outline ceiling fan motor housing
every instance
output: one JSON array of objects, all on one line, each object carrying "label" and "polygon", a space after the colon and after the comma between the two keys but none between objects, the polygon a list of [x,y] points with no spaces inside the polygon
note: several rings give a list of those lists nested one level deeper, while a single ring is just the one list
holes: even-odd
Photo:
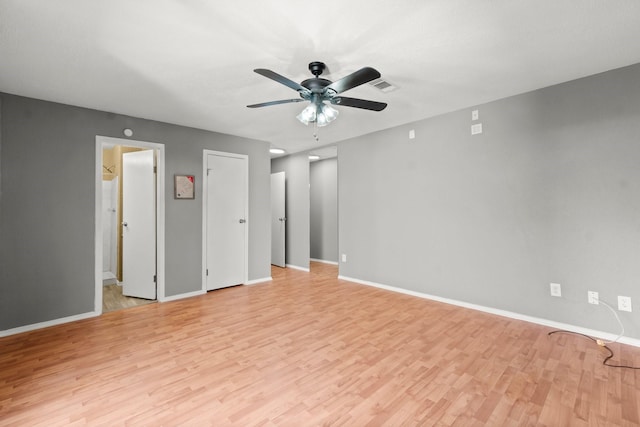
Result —
[{"label": "ceiling fan motor housing", "polygon": [[332,82],[326,79],[316,77],[309,79],[305,80],[300,84],[304,87],[315,93],[322,93],[325,87],[331,84]]},{"label": "ceiling fan motor housing", "polygon": [[301,86],[305,87],[315,94],[323,94],[325,87],[329,86],[332,82],[330,80],[318,77],[320,76],[326,68],[326,66],[323,62],[317,61],[309,63],[309,70],[316,77],[305,80],[301,82]]}]

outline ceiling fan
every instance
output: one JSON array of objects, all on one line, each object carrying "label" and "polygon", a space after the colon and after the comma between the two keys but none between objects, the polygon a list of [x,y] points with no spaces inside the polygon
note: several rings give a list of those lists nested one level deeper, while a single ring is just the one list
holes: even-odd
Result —
[{"label": "ceiling fan", "polygon": [[343,92],[374,80],[380,78],[381,74],[373,68],[365,67],[334,82],[320,77],[326,68],[324,62],[314,61],[309,64],[309,69],[314,76],[303,81],[299,84],[279,74],[267,69],[257,69],[253,71],[297,91],[300,98],[272,101],[246,106],[250,108],[255,108],[288,103],[310,101],[310,103],[296,118],[305,124],[314,123],[318,126],[324,126],[337,118],[339,112],[326,103],[375,111],[381,111],[386,108],[387,104],[381,102],[341,96]]}]

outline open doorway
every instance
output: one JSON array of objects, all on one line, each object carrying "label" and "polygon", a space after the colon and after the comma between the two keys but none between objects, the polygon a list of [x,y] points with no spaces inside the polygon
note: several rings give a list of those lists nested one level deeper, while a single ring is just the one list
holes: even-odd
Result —
[{"label": "open doorway", "polygon": [[[309,271],[311,262],[325,263],[338,266],[338,239],[337,180],[337,146],[328,146],[308,151],[271,159],[271,176],[283,172],[284,183],[285,215],[272,212],[272,232],[283,229],[285,244],[285,267]],[[272,265],[280,265],[274,262],[274,237],[272,234]],[[282,235],[278,234],[278,238],[282,241]],[[274,186],[272,186],[272,197],[274,194]]]},{"label": "open doorway", "polygon": [[96,136],[96,210],[95,311],[101,313],[164,299],[164,145],[142,141]]}]

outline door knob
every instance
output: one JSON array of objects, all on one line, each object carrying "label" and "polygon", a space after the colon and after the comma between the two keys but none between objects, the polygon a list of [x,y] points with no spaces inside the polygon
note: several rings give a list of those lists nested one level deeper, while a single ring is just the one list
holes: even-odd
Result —
[{"label": "door knob", "polygon": [[239,223],[242,223],[240,224],[246,223],[246,220],[241,218],[239,221]]},{"label": "door knob", "polygon": [[279,221],[283,221],[282,222],[286,221],[286,218],[284,217],[280,218],[279,217]]}]

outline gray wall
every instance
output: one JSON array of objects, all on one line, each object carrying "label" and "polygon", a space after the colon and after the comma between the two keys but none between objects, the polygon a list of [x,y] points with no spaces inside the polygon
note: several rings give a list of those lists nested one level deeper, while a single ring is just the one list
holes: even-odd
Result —
[{"label": "gray wall", "polygon": [[286,235],[286,264],[307,269],[309,268],[310,240],[310,221],[309,162],[307,153],[301,153],[275,159],[271,160],[271,173],[285,172],[286,186]]},{"label": "gray wall", "polygon": [[[5,94],[0,94],[3,111],[1,128],[2,150],[0,171],[0,330],[7,329],[94,311],[94,271],[95,135],[122,137],[123,128],[132,128],[135,133],[133,139],[166,144],[166,277],[166,297],[201,290],[202,216],[202,149],[209,149],[249,155],[249,213],[251,220],[249,231],[249,280],[270,277],[270,196],[269,182],[270,160],[268,143],[168,124]],[[173,200],[173,176],[177,173],[190,173],[196,175],[196,197],[194,201]]]},{"label": "gray wall", "polygon": [[315,259],[334,262],[338,262],[338,217],[337,194],[337,159],[333,158],[310,163],[310,258]]},{"label": "gray wall", "polygon": [[[629,337],[640,339],[640,75],[640,64],[478,106],[484,134],[470,136],[471,108],[339,143],[339,246],[349,262],[340,264],[340,275],[617,334],[619,329],[610,311],[602,306],[587,305],[587,289],[600,292],[600,299],[617,305],[617,295],[631,296],[636,309],[633,313],[619,312]],[[549,282],[562,284],[563,298],[549,296]],[[415,129],[416,139],[408,139],[409,129]]]}]

